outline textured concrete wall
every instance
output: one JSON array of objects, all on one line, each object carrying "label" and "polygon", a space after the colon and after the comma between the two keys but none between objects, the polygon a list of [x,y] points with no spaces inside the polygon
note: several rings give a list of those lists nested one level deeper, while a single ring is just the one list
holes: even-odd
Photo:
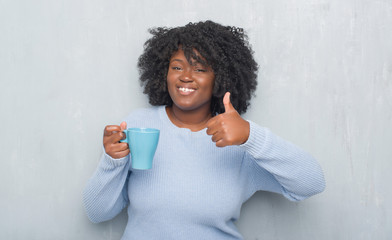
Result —
[{"label": "textured concrete wall", "polygon": [[210,19],[224,24],[241,26],[247,31],[260,67],[258,92],[246,117],[266,127],[310,152],[319,160],[325,172],[328,188],[322,194],[300,203],[293,203],[276,194],[259,192],[245,204],[237,224],[246,239],[322,239],[375,239],[384,240],[392,238],[392,193],[389,184],[392,180],[392,44],[392,2],[388,0],[332,0],[267,1],[243,0],[156,1],[50,0],[0,0],[0,153],[1,159],[0,180],[0,239],[120,239],[127,220],[124,213],[113,220],[102,224],[92,224],[86,218],[82,204],[81,191],[97,165],[101,153],[102,129],[107,124],[116,124],[134,108],[148,106],[147,100],[140,90],[136,61],[148,36],[147,29],[154,26],[178,26],[189,22]]}]

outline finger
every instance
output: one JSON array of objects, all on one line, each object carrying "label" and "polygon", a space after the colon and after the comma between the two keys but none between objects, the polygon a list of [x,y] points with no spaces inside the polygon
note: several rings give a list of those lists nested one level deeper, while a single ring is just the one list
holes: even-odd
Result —
[{"label": "finger", "polygon": [[219,124],[222,124],[223,123],[225,118],[224,119],[224,114],[218,114],[218,115],[212,118],[208,121],[206,125],[208,125],[205,127],[210,128],[219,128]]},{"label": "finger", "polygon": [[211,137],[213,138],[211,138],[213,142],[217,142],[223,139],[223,134],[221,132],[217,132]]},{"label": "finger", "polygon": [[123,130],[127,129],[127,124],[124,120],[123,122],[121,122],[120,126],[121,130]]},{"label": "finger", "polygon": [[207,128],[211,127],[213,125],[215,125],[213,124],[217,121],[217,117],[220,115],[216,115],[218,116],[212,117],[212,118],[208,120],[206,124]]},{"label": "finger", "polygon": [[221,139],[217,141],[216,144],[217,147],[224,147],[228,146],[227,142],[223,139]]},{"label": "finger", "polygon": [[119,142],[120,140],[124,140],[126,138],[126,134],[122,131],[119,132],[115,134],[113,134],[113,138],[114,142]]},{"label": "finger", "polygon": [[127,150],[129,147],[127,143],[125,142],[118,142],[120,143],[115,143],[111,145],[111,151],[115,152],[119,152]]},{"label": "finger", "polygon": [[209,123],[207,127],[207,135],[212,135],[216,134],[219,130],[220,129],[219,126],[219,121],[216,121]]},{"label": "finger", "polygon": [[107,144],[111,144],[116,143],[125,138],[125,134],[121,131],[115,133],[113,133],[109,136],[104,136],[104,145],[105,143]]},{"label": "finger", "polygon": [[206,125],[207,131],[205,132],[209,135],[213,135],[214,134],[216,130],[214,126],[216,125],[216,117],[211,118],[207,123]]},{"label": "finger", "polygon": [[231,105],[230,96],[231,95],[230,92],[226,92],[223,99],[223,103],[225,108],[225,113],[233,111],[236,111],[232,104]]},{"label": "finger", "polygon": [[109,125],[105,127],[104,132],[104,136],[109,136],[113,134],[114,132],[118,132],[121,131],[121,127],[117,125]]},{"label": "finger", "polygon": [[216,128],[208,127],[206,132],[208,136],[209,135],[214,135],[217,131],[217,129]]},{"label": "finger", "polygon": [[128,149],[123,151],[117,152],[115,152],[110,155],[111,157],[115,159],[119,159],[124,157],[128,155],[130,152],[130,150]]}]

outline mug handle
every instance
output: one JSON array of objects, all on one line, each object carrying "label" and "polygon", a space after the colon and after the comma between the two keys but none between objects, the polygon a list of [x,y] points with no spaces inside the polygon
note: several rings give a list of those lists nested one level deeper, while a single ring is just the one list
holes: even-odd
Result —
[{"label": "mug handle", "polygon": [[125,130],[123,131],[122,131],[125,135],[126,136],[125,139],[120,140],[120,142],[129,142],[128,139],[128,135],[126,130]]}]

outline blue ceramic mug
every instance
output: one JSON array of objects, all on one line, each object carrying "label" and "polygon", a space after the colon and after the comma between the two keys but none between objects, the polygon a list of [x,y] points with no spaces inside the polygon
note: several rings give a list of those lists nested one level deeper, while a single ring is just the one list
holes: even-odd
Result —
[{"label": "blue ceramic mug", "polygon": [[158,143],[160,132],[160,130],[152,128],[129,128],[123,131],[127,137],[119,142],[127,142],[129,146],[131,154],[131,158],[132,168],[144,170],[153,168],[152,167],[153,160]]}]

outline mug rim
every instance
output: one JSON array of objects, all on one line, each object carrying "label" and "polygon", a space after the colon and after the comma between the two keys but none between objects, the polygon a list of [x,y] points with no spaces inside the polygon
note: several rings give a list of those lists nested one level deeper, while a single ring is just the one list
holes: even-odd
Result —
[{"label": "mug rim", "polygon": [[127,128],[127,131],[142,133],[159,133],[160,131],[159,129],[153,128]]}]

